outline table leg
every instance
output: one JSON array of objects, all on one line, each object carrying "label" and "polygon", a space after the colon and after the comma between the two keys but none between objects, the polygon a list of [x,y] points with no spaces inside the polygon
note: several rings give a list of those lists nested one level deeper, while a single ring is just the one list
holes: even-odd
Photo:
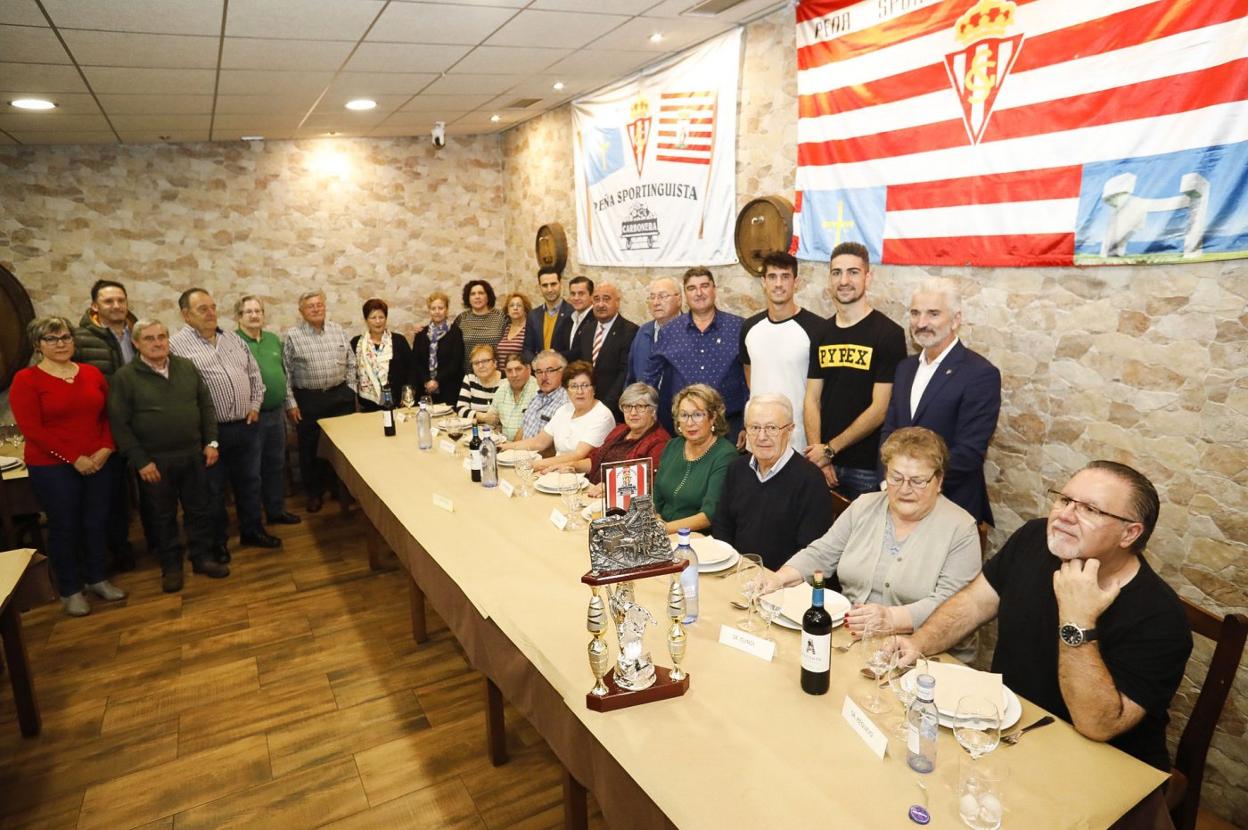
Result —
[{"label": "table leg", "polygon": [[393,554],[375,528],[369,525],[366,534],[369,568],[373,571],[385,571],[392,570],[396,567],[392,561]]},{"label": "table leg", "polygon": [[419,644],[428,640],[425,607],[425,595],[413,577],[409,577],[409,592],[412,634],[414,641]]},{"label": "table leg", "polygon": [[508,761],[504,710],[504,700],[500,690],[489,678],[485,678],[486,706],[486,728],[487,750],[492,765],[500,766]]},{"label": "table leg", "polygon": [[16,605],[11,603],[0,615],[0,638],[3,642],[7,666],[11,681],[21,732],[26,738],[38,735],[41,730],[41,719],[21,630],[21,619]]},{"label": "table leg", "polygon": [[564,766],[563,771],[564,814],[564,830],[587,830],[588,820],[587,791],[571,774]]}]

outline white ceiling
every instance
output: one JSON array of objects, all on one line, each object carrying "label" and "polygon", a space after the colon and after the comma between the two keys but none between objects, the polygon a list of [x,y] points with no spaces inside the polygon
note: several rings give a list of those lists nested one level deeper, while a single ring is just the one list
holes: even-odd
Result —
[{"label": "white ceiling", "polygon": [[[273,138],[428,135],[435,120],[446,121],[448,134],[496,133],[784,4],[784,0],[745,0],[714,17],[683,15],[702,0],[209,0],[1,0],[0,5],[0,144],[47,144],[235,140],[247,134]],[[44,113],[12,109],[11,100],[31,96],[51,98],[58,108]],[[377,100],[376,110],[352,113],[342,106],[356,96]],[[525,109],[509,106],[519,98],[541,99]],[[658,44],[648,40],[656,31],[664,36]]]}]

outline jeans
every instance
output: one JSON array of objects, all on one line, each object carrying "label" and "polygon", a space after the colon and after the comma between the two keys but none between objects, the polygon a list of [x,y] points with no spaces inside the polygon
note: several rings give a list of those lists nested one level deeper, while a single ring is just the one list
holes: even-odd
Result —
[{"label": "jeans", "polygon": [[110,456],[110,462],[96,475],[108,477],[112,501],[109,510],[107,530],[106,529],[107,548],[115,558],[133,557],[132,547],[129,541],[130,497],[127,475],[131,474],[124,463],[120,460],[114,465]]},{"label": "jeans", "polygon": [[838,483],[834,490],[847,498],[851,500],[867,493],[879,491],[881,478],[877,470],[873,469],[868,470],[834,465]]},{"label": "jeans", "polygon": [[210,556],[212,549],[211,519],[207,494],[205,461],[202,453],[167,454],[152,457],[162,479],[154,484],[139,480],[140,502],[146,525],[153,534],[162,572],[181,571],[183,547],[178,536],[177,509],[180,501],[183,512],[183,521],[191,558],[195,560]]},{"label": "jeans", "polygon": [[244,421],[218,423],[219,461],[207,470],[207,495],[209,500],[213,543],[219,546],[227,542],[229,519],[225,503],[225,488],[227,476],[234,495],[240,535],[253,535],[263,533],[264,527],[261,518],[261,428],[259,423],[248,424]]},{"label": "jeans", "polygon": [[96,583],[106,579],[106,542],[111,510],[114,502],[113,484],[122,461],[113,454],[102,470],[92,475],[82,475],[70,464],[32,465],[28,468],[29,478],[33,491],[48,519],[48,552],[60,596],[67,597],[82,591],[83,580],[78,561],[79,549],[85,552],[84,569],[87,583]]},{"label": "jeans", "polygon": [[352,414],[355,410],[355,395],[344,383],[326,390],[316,390],[295,388],[293,392],[301,414],[301,419],[297,427],[301,480],[307,497],[319,497],[335,480],[332,470],[327,461],[318,457],[318,448],[321,431],[318,422],[320,418]]},{"label": "jeans", "polygon": [[267,519],[271,521],[285,512],[285,478],[286,417],[283,408],[279,407],[271,410],[261,411],[259,424],[260,432],[260,457],[261,499]]}]

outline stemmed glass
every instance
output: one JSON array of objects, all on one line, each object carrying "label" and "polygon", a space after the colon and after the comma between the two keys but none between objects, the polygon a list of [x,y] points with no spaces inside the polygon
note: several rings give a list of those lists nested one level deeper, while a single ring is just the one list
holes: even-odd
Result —
[{"label": "stemmed glass", "polygon": [[[765,640],[775,643],[770,634],[771,625],[780,614],[783,606],[785,589],[781,588],[768,594],[759,596],[757,600],[757,608],[760,616],[765,623],[765,628],[762,635]],[[775,650],[778,654],[778,644]]]},{"label": "stemmed glass", "polygon": [[402,387],[400,398],[400,404],[403,409],[408,410],[412,409],[415,405],[416,400],[414,390],[409,384]]},{"label": "stemmed glass", "polygon": [[957,741],[975,760],[996,749],[1000,742],[1001,718],[999,706],[983,696],[968,695],[959,699],[955,715],[953,732]]},{"label": "stemmed glass", "polygon": [[532,494],[531,486],[533,482],[534,472],[532,459],[527,456],[523,450],[514,451],[524,456],[522,457],[518,456],[514,463],[514,468],[520,481],[520,487],[518,495],[522,497],[530,497]]},{"label": "stemmed glass", "polygon": [[890,689],[902,705],[902,715],[900,721],[894,730],[894,734],[900,741],[907,741],[909,734],[908,711],[917,696],[917,675],[928,673],[928,659],[920,653],[913,664],[915,671],[909,684],[903,681],[906,676],[903,652],[899,649],[895,649],[890,659],[888,681]]},{"label": "stemmed glass", "polygon": [[756,607],[756,603],[763,586],[764,570],[762,564],[761,556],[757,554],[742,554],[739,560],[735,574],[738,591],[742,594],[746,601],[746,616],[739,622],[738,626],[742,631],[753,632],[757,629],[753,617]]},{"label": "stemmed glass", "polygon": [[569,470],[560,473],[560,486],[561,496],[567,509],[567,530],[577,530],[585,527],[580,517],[581,506],[580,501],[581,479],[574,471]]},{"label": "stemmed glass", "polygon": [[863,707],[874,714],[882,714],[888,710],[888,704],[880,692],[880,683],[893,658],[894,633],[891,626],[882,620],[873,620],[866,625],[861,636],[865,668],[872,673],[872,695],[862,703]]}]

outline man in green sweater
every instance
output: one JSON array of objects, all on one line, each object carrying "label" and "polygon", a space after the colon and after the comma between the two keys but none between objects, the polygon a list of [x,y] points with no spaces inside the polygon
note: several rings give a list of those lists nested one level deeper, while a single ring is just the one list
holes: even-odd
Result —
[{"label": "man in green sweater", "polygon": [[216,417],[209,391],[191,361],[169,354],[168,329],[158,320],[139,320],[133,328],[133,339],[140,357],[119,369],[111,379],[108,407],[114,441],[139,476],[141,510],[152,533],[162,570],[162,589],[167,593],[181,590],[183,583],[182,547],[177,526],[177,507],[180,500],[193,571],[218,579],[229,575],[229,568],[213,559],[206,483],[206,468],[217,462]]}]

